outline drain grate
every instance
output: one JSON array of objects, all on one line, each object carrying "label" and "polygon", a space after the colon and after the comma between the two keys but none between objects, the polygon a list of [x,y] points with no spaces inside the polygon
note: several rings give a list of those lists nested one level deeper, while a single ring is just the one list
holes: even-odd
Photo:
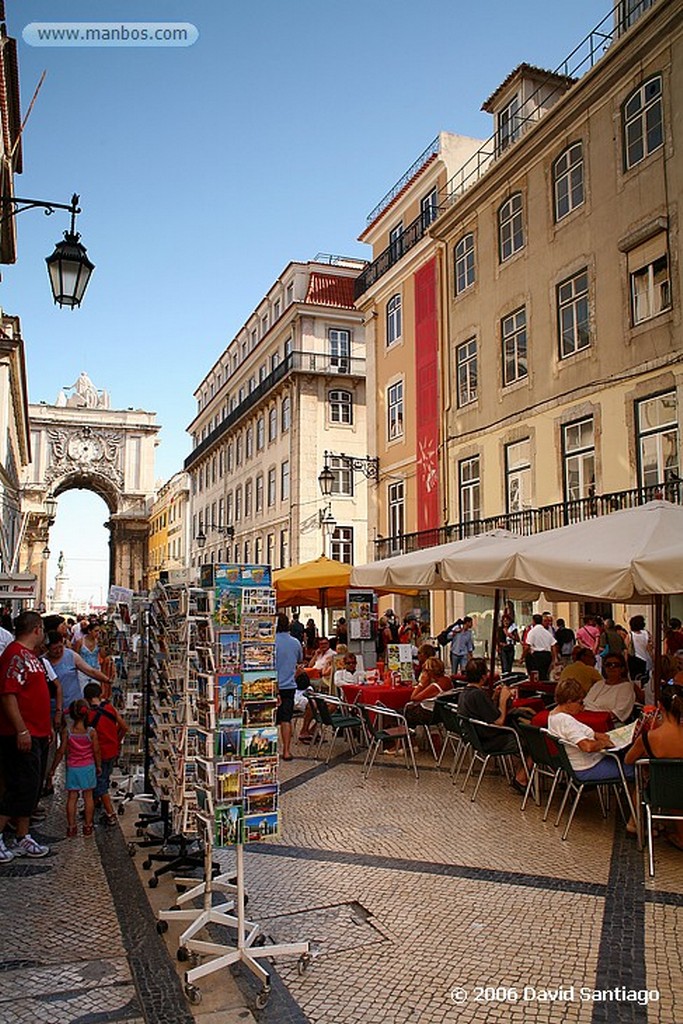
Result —
[{"label": "drain grate", "polygon": [[289,914],[279,915],[263,920],[263,929],[274,942],[279,943],[310,940],[312,952],[319,955],[338,953],[347,950],[388,941],[388,937],[372,920],[372,913],[356,900],[338,904],[309,908]]}]

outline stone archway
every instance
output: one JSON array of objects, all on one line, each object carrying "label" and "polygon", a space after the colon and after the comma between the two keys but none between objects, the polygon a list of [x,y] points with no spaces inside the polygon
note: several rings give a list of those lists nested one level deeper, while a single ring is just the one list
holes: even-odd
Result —
[{"label": "stone archway", "polygon": [[87,489],[99,495],[107,505],[110,519],[105,523],[110,533],[109,583],[137,590],[143,589],[147,566],[148,509],[154,493],[154,454],[159,428],[154,414],[140,410],[111,410],[107,393],[96,389],[86,374],[82,373],[72,388],[61,391],[55,404],[28,405],[33,461],[26,471],[22,494],[24,520],[20,564],[38,576],[40,594],[45,595],[46,564],[42,552],[49,539],[50,520],[45,505],[46,498],[74,489]]}]

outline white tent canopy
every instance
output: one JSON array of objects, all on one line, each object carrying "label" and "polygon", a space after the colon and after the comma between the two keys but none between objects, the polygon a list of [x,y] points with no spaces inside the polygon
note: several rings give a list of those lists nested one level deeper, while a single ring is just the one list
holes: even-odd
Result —
[{"label": "white tent canopy", "polygon": [[581,522],[530,536],[517,536],[500,531],[356,567],[352,571],[351,582],[353,586],[410,587],[438,590],[456,590],[474,593],[491,593],[498,589],[518,597],[536,597],[541,590],[549,600],[580,600],[588,598],[609,602],[646,603],[655,595],[683,593],[683,507],[664,501],[654,501],[644,505],[585,520]]},{"label": "white tent canopy", "polygon": [[476,559],[466,556],[452,563],[447,559],[441,563],[441,577],[459,589],[477,589],[477,584],[496,582],[501,589],[515,589],[526,585],[537,587],[551,600],[592,598],[609,602],[645,603],[653,596],[683,592],[683,507],[664,501],[654,501],[644,505],[585,520],[568,526],[530,536],[511,539],[488,551],[479,553]]}]

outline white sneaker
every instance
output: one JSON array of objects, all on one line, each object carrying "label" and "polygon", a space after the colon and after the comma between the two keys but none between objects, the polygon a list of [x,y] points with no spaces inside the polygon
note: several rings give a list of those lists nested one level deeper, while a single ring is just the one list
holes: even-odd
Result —
[{"label": "white sneaker", "polygon": [[32,838],[30,834],[26,834],[21,840],[17,840],[12,847],[11,851],[14,857],[26,857],[35,859],[47,856],[51,852],[49,847],[38,843]]},{"label": "white sneaker", "polygon": [[0,836],[0,864],[8,863],[12,861],[15,855],[12,849],[9,849],[6,845],[1,835]]}]

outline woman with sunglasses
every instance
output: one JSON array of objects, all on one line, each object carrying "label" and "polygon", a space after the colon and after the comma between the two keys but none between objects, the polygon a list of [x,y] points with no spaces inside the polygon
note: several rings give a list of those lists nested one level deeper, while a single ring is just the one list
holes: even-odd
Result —
[{"label": "woman with sunglasses", "polygon": [[[641,758],[658,759],[683,758],[683,686],[672,680],[661,686],[658,706],[661,720],[648,731],[641,733],[625,757],[625,763],[631,765]],[[666,834],[667,840],[677,848],[683,850],[683,821],[673,822]]]},{"label": "woman with sunglasses", "polygon": [[592,711],[606,711],[610,712],[616,724],[625,723],[631,718],[636,700],[642,700],[642,693],[629,678],[626,660],[622,654],[610,653],[604,659],[602,665],[603,679],[595,683],[588,692],[584,701],[584,709]]}]

